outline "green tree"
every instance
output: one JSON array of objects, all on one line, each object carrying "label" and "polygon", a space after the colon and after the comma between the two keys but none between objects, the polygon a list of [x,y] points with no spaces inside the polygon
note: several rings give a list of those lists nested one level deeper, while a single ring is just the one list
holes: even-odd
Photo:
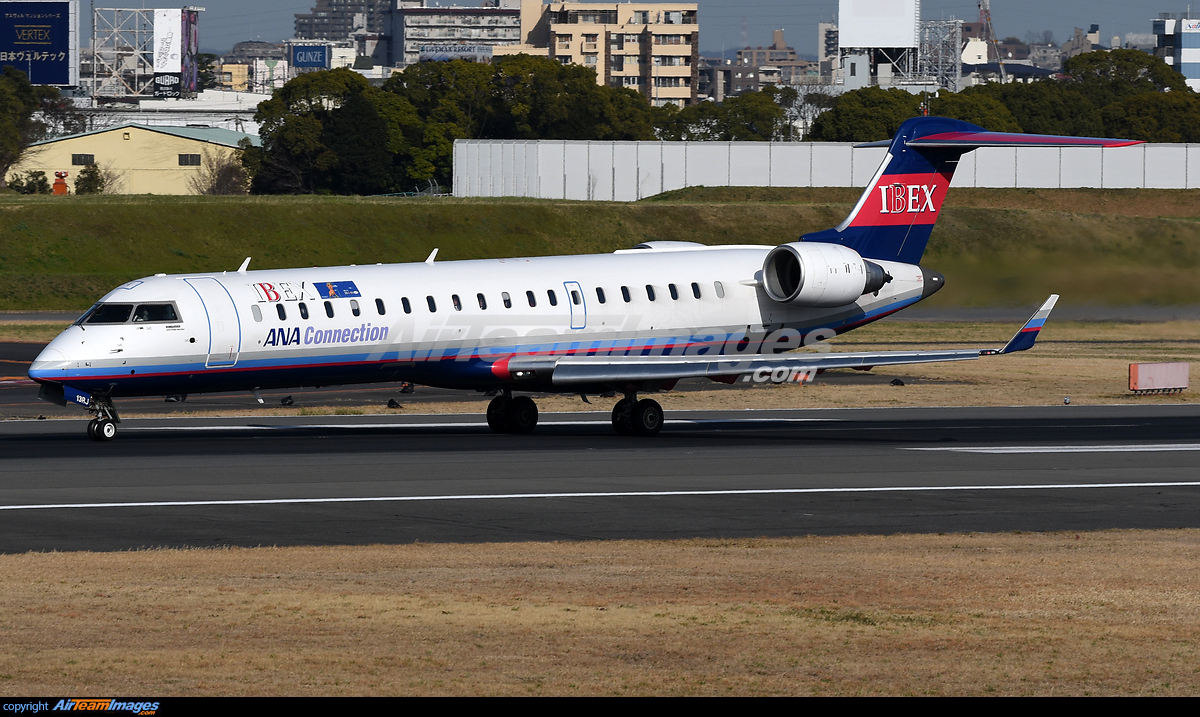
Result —
[{"label": "green tree", "polygon": [[1062,70],[1069,76],[1068,85],[1076,89],[1094,105],[1102,108],[1137,94],[1152,92],[1177,92],[1187,94],[1191,93],[1184,77],[1166,64],[1162,59],[1137,50],[1115,49],[1111,51],[1100,51],[1081,54],[1067,60]]},{"label": "green tree", "polygon": [[1104,133],[1111,137],[1142,140],[1149,142],[1178,143],[1200,142],[1200,99],[1193,93],[1172,92],[1166,93],[1145,93],[1133,96],[1105,107],[1102,111]]},{"label": "green tree", "polygon": [[20,158],[31,144],[47,137],[47,124],[35,114],[46,104],[52,104],[61,100],[57,88],[31,85],[25,73],[7,64],[0,72],[0,178],[6,177],[10,169]]},{"label": "green tree", "polygon": [[16,174],[9,178],[7,184],[8,188],[12,189],[22,194],[51,194],[51,186],[44,171],[36,170],[30,170],[21,175]]},{"label": "green tree", "polygon": [[996,99],[983,94],[973,94],[941,92],[930,104],[930,111],[934,115],[956,119],[972,123],[994,132],[1021,132],[1021,127],[1013,115],[1003,103]]},{"label": "green tree", "polygon": [[94,162],[88,164],[79,172],[74,183],[74,192],[79,195],[92,194],[100,194],[104,193],[106,184],[104,174]]},{"label": "green tree", "polygon": [[905,120],[921,114],[919,98],[903,90],[894,88],[885,90],[878,87],[868,87],[845,93],[835,100],[833,108],[817,117],[807,138],[812,141],[866,142],[890,139]]},{"label": "green tree", "polygon": [[197,68],[198,72],[197,83],[198,92],[209,89],[218,89],[220,86],[216,72],[216,65],[219,58],[217,55],[209,53],[201,53],[197,55]]},{"label": "green tree", "polygon": [[726,100],[722,105],[722,115],[719,127],[721,138],[727,141],[768,141],[775,139],[785,125],[785,111],[776,103],[772,93],[764,92],[750,92]]},{"label": "green tree", "polygon": [[964,89],[962,95],[982,95],[994,98],[1006,106],[1024,133],[1076,136],[1097,136],[1103,132],[1099,110],[1072,85],[1053,80],[1041,80],[1030,83],[987,83]]}]

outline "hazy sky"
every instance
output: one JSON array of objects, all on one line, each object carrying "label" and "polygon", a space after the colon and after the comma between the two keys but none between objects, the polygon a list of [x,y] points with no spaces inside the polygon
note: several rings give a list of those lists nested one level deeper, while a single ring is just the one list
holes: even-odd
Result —
[{"label": "hazy sky", "polygon": [[[772,29],[785,29],[788,43],[804,54],[816,54],[816,23],[832,19],[837,13],[838,0],[699,0],[701,47],[704,53],[717,53],[723,48],[733,49],[745,43],[751,45],[770,45]],[[1188,9],[1188,2],[1149,0],[991,0],[993,20],[1000,37],[1011,35],[1023,38],[1028,31],[1052,30],[1060,42],[1070,37],[1073,28],[1099,24],[1103,45],[1115,34],[1123,38],[1127,32],[1150,32],[1150,20],[1160,12],[1180,12]],[[205,0],[193,3],[206,8],[200,19],[200,44],[205,51],[226,52],[235,42],[251,38],[278,42],[293,35],[293,14],[310,10],[313,0]],[[923,20],[956,18],[974,21],[978,16],[977,4],[972,0],[921,0]],[[163,0],[103,3],[107,6],[182,7]],[[80,2],[85,43],[90,40],[89,2]],[[479,0],[439,0],[430,4],[479,6]],[[1195,1],[1200,12],[1200,0]]]}]

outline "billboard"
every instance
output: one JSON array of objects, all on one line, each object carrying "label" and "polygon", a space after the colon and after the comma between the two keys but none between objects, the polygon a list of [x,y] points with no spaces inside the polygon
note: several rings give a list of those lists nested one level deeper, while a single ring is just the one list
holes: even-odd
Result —
[{"label": "billboard", "polygon": [[419,45],[419,62],[429,62],[448,61],[458,59],[474,62],[486,63],[490,64],[493,56],[493,49],[491,45],[437,44]]},{"label": "billboard", "polygon": [[181,90],[188,92],[196,92],[198,88],[198,21],[199,11],[191,9],[183,9],[181,13],[182,26],[181,31]]},{"label": "billboard", "polygon": [[16,1],[0,2],[0,66],[10,65],[25,72],[34,85],[76,86],[78,82],[79,63],[78,42],[78,0],[47,0],[43,1]]},{"label": "billboard", "polygon": [[156,75],[162,73],[180,73],[182,66],[182,47],[181,36],[183,11],[178,9],[154,9],[153,71]]},{"label": "billboard", "polygon": [[253,59],[251,66],[251,91],[269,93],[282,87],[288,81],[288,61],[269,59]]},{"label": "billboard", "polygon": [[329,53],[327,45],[293,45],[291,49],[291,63],[294,68],[329,68]]},{"label": "billboard", "polygon": [[839,0],[839,45],[843,48],[894,48],[917,47],[919,42],[920,0]]}]

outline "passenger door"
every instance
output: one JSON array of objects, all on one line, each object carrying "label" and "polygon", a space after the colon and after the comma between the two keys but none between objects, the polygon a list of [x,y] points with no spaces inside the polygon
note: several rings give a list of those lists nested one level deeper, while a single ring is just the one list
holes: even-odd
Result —
[{"label": "passenger door", "polygon": [[571,316],[571,329],[582,329],[586,328],[586,298],[579,283],[571,281],[563,283],[566,291],[568,304],[570,308]]},{"label": "passenger door", "polygon": [[204,306],[209,327],[209,343],[206,361],[206,368],[220,368],[231,367],[236,364],[240,353],[241,335],[239,316],[233,298],[229,292],[217,279],[208,277],[184,279],[196,292]]}]

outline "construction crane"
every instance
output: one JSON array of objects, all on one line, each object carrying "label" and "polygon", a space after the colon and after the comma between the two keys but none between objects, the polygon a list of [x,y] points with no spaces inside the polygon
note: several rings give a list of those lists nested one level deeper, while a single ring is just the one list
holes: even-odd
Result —
[{"label": "construction crane", "polygon": [[994,29],[990,12],[990,0],[979,0],[978,5],[980,12],[980,23],[985,26],[987,37],[993,47],[997,58],[1000,74],[1000,79],[1002,84],[1006,82],[1006,74],[1004,66],[1003,58]]}]

